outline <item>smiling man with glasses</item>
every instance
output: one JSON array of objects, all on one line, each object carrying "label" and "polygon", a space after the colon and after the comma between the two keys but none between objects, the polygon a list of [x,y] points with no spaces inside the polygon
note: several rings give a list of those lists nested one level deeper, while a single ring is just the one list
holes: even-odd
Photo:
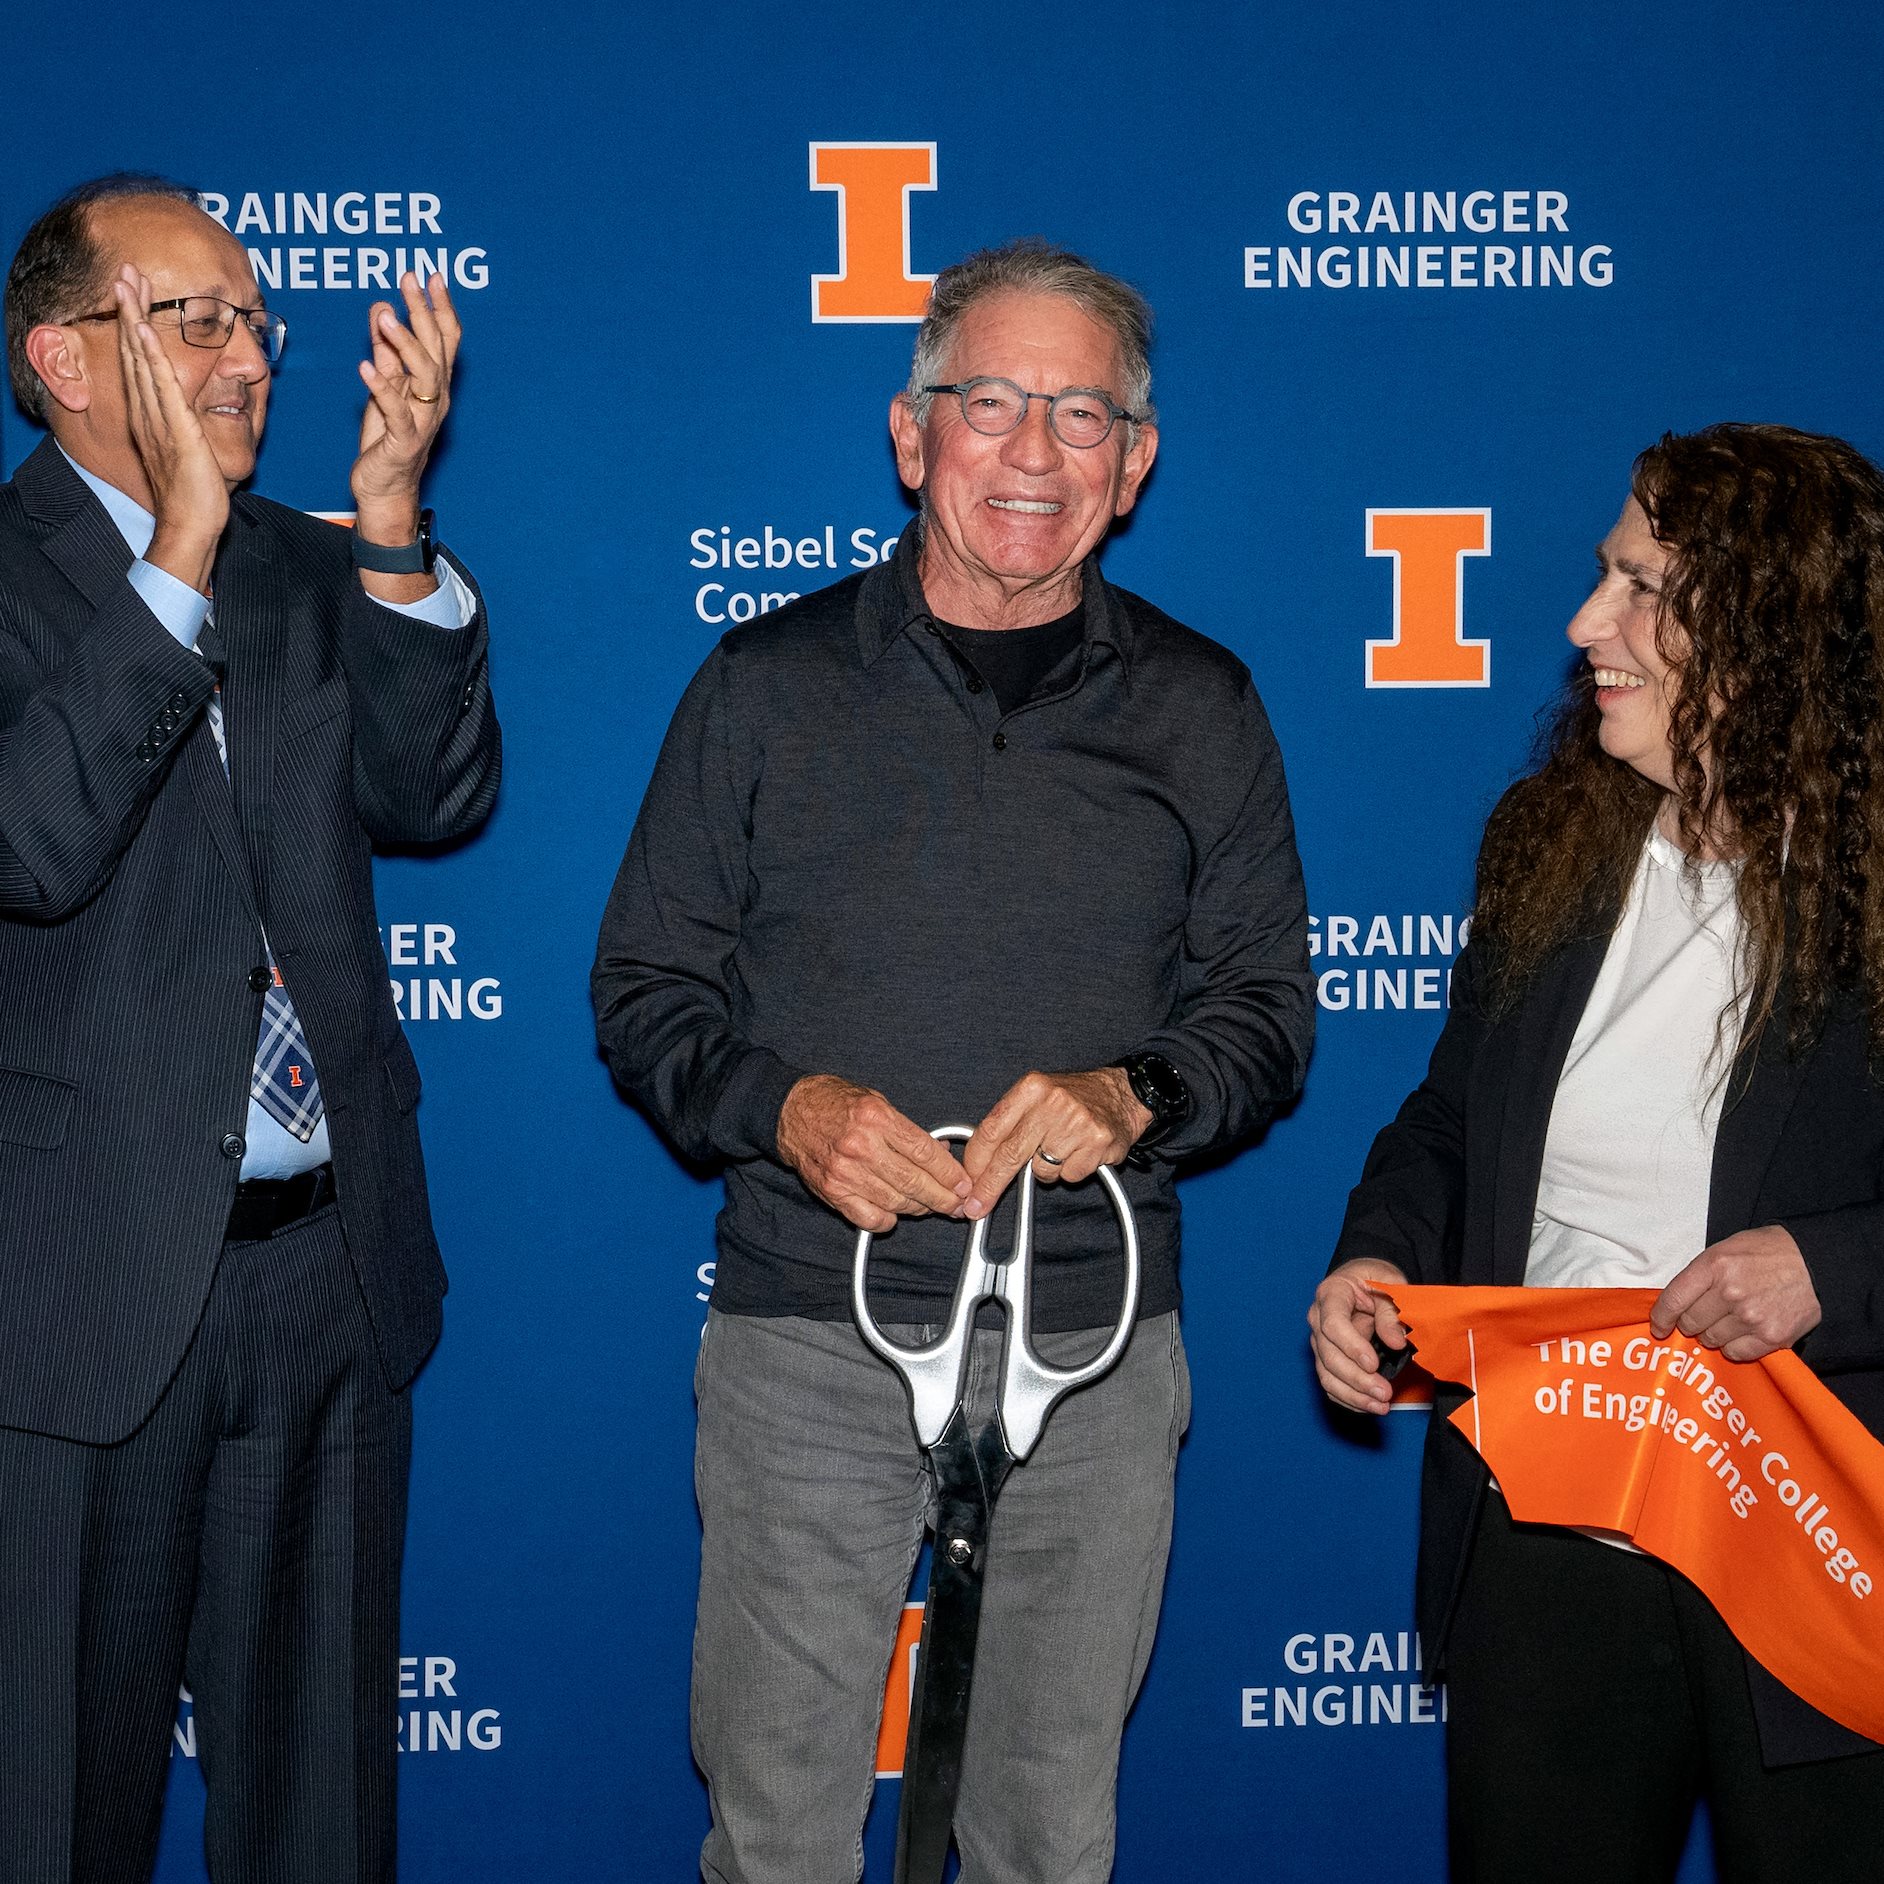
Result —
[{"label": "smiling man with glasses", "polygon": [[[286,320],[263,307],[258,299],[253,306],[241,306],[212,295],[190,295],[152,303],[143,310],[147,317],[174,312],[179,336],[189,346],[216,352],[228,346],[239,318],[270,366],[278,364],[286,343]],[[116,308],[77,317],[75,324],[118,321],[119,313]]]},{"label": "smiling man with glasses", "polygon": [[243,247],[176,184],[120,175],[72,191],[28,230],[6,277],[6,352],[15,399],[49,433],[0,490],[0,1719],[0,1877],[8,1884],[138,1884],[152,1869],[179,1684],[189,1685],[207,1789],[206,1856],[216,1884],[383,1884],[393,1876],[398,1596],[413,1377],[436,1338],[443,1285],[413,1117],[419,1077],[390,1001],[370,882],[374,845],[437,842],[474,830],[492,805],[500,767],[482,606],[468,576],[432,545],[419,484],[446,408],[459,327],[442,280],[372,306],[351,533],[249,493],[286,326],[264,306]]},{"label": "smiling man with glasses", "polygon": [[[1032,1456],[1008,1480],[991,1540],[955,1830],[966,1878],[1095,1884],[1111,1875],[1118,1742],[1156,1632],[1189,1390],[1178,1320],[1176,1162],[1248,1135],[1299,1087],[1313,1030],[1305,903],[1280,755],[1247,669],[1229,652],[1105,580],[1096,553],[1111,524],[1135,505],[1159,443],[1148,366],[1149,311],[1136,290],[1061,249],[1015,243],[942,272],[890,421],[899,472],[922,509],[888,563],[734,630],[712,652],[677,710],[606,912],[592,981],[601,1039],[617,1078],[684,1151],[727,1168],[713,1305],[696,1375],[702,1562],[693,1669],[693,1740],[714,1810],[701,1868],[709,1884],[815,1884],[857,1875],[887,1664],[931,1492],[901,1383],[852,1324],[849,1271],[856,1231],[890,1232],[873,1257],[873,1314],[902,1343],[930,1339],[946,1316],[969,1224],[994,1210],[1025,1167],[1043,1187],[1035,1229],[1035,1347],[1053,1364],[1091,1357],[1114,1326],[1121,1296],[1116,1223],[1095,1169],[1122,1164],[1145,1263],[1136,1330],[1113,1372],[1061,1403]],[[1000,1332],[976,1333],[970,1427],[986,1412]],[[926,1128],[979,1120],[959,1162]]]}]

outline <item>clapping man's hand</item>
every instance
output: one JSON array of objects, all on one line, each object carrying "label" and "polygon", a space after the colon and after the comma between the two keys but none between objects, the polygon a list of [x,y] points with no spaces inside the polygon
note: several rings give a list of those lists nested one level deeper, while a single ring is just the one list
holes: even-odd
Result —
[{"label": "clapping man's hand", "polygon": [[[402,322],[389,302],[376,300],[369,311],[371,356],[360,364],[359,373],[370,394],[362,419],[359,453],[350,476],[358,531],[364,542],[392,547],[409,545],[418,537],[421,478],[450,404],[450,382],[461,338],[461,326],[444,276],[434,272],[423,287],[411,270],[399,280],[408,321]],[[392,575],[361,571],[366,590],[380,600],[409,602],[421,599],[436,587],[435,577],[422,573]]]},{"label": "clapping man's hand", "polygon": [[[152,283],[128,262],[111,286],[118,313],[117,337],[128,427],[150,486],[155,529],[144,560],[207,595],[216,549],[229,515],[230,484],[150,319]],[[231,399],[247,399],[251,390],[238,375],[230,375]]]}]

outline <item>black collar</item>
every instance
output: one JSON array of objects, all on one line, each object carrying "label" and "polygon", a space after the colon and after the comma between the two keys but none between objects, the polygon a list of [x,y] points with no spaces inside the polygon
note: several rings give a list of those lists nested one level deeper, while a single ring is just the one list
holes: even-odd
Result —
[{"label": "black collar", "polygon": [[[923,594],[918,569],[922,521],[915,518],[901,536],[891,560],[870,570],[859,588],[856,607],[859,651],[865,667],[872,665],[898,637],[914,628],[926,627],[935,620]],[[1113,648],[1129,676],[1134,629],[1118,593],[1104,579],[1096,552],[1082,566],[1083,645],[1088,649],[1100,643]]]}]

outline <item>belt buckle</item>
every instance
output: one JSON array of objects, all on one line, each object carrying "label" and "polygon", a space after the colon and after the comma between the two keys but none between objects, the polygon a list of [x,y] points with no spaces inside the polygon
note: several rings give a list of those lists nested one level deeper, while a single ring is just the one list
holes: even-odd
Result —
[{"label": "belt buckle", "polygon": [[310,1215],[333,1199],[330,1163],[285,1179],[252,1179],[238,1185],[225,1232],[225,1241],[262,1241]]}]

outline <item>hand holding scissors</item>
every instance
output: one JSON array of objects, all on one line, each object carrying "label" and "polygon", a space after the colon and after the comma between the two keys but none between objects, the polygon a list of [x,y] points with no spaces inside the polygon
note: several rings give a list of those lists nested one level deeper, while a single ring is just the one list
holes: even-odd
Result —
[{"label": "hand holding scissors", "polygon": [[811,1075],[794,1083],[781,1109],[777,1129],[778,1154],[814,1194],[857,1228],[881,1233],[892,1229],[900,1215],[959,1214],[971,1181],[950,1153],[878,1092],[832,1075]]},{"label": "hand holding scissors", "polygon": [[1036,1180],[1044,1184],[1081,1182],[1099,1166],[1121,1163],[1145,1130],[1152,1116],[1134,1095],[1123,1068],[1112,1066],[1085,1072],[1051,1073],[1032,1070],[1010,1088],[980,1122],[965,1148],[962,1163],[974,1186],[963,1201],[962,1214],[974,1219],[988,1215],[1017,1172],[1031,1162]]},{"label": "hand holding scissors", "polygon": [[[1053,1408],[1063,1396],[1100,1378],[1122,1355],[1134,1328],[1141,1271],[1135,1227],[1122,1185],[1109,1167],[1096,1169],[1121,1228],[1125,1269],[1119,1320],[1104,1348],[1088,1362],[1062,1370],[1043,1361],[1028,1343],[1035,1181],[1030,1163],[1022,1165],[1013,1248],[1003,1256],[988,1255],[989,1221],[984,1215],[970,1227],[966,1256],[943,1333],[924,1348],[903,1347],[885,1335],[869,1312],[866,1286],[872,1231],[859,1233],[853,1261],[853,1310],[866,1343],[897,1370],[908,1388],[916,1436],[928,1454],[936,1486],[935,1546],[912,1701],[899,1827],[895,1884],[941,1884],[961,1770],[992,1509],[1010,1471],[1031,1454]],[[1006,1324],[994,1418],[970,1433],[965,1405],[970,1347],[976,1311],[984,1300],[1002,1304]],[[937,1141],[970,1139],[972,1127],[943,1125],[930,1134]]]}]

